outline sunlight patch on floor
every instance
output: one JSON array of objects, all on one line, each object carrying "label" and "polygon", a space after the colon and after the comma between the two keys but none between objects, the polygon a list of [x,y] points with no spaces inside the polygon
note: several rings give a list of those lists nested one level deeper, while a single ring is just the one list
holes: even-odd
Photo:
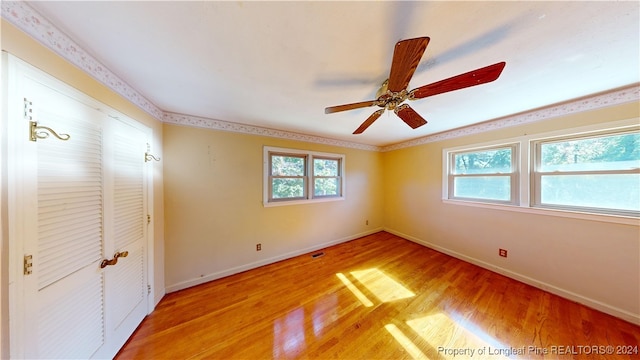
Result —
[{"label": "sunlight patch on floor", "polygon": [[393,279],[381,271],[376,268],[350,272],[352,275],[372,293],[382,302],[388,302],[396,300],[403,299],[415,296],[415,294]]},{"label": "sunlight patch on floor", "polygon": [[360,301],[365,307],[369,307],[373,306],[373,303],[354,285],[345,275],[341,273],[337,273],[336,275],[343,283]]},{"label": "sunlight patch on floor", "polygon": [[406,336],[396,325],[392,324],[388,324],[384,327],[407,352],[412,358],[416,360],[421,359],[428,359],[428,357],[408,338]]},{"label": "sunlight patch on floor", "polygon": [[[478,353],[483,352],[485,356],[491,353],[491,359],[506,359],[506,357],[500,355],[500,351],[506,347],[479,327],[457,314],[448,315],[444,313],[438,313],[406,321],[406,324],[418,334],[435,349],[438,350],[438,354],[448,359],[454,357],[452,353],[455,350],[472,352],[477,357],[484,358]],[[468,357],[470,353],[465,354]]]}]

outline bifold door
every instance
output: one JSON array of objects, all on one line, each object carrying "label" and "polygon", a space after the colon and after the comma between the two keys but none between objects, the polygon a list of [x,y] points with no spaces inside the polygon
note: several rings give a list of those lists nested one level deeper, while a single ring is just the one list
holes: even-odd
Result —
[{"label": "bifold door", "polygon": [[119,116],[110,116],[104,106],[20,61],[4,54],[4,60],[8,61],[8,160],[10,235],[10,314],[11,356],[17,358],[103,358],[113,357],[147,313],[148,296],[147,267],[147,195],[148,169],[144,157],[151,130],[138,123]]}]

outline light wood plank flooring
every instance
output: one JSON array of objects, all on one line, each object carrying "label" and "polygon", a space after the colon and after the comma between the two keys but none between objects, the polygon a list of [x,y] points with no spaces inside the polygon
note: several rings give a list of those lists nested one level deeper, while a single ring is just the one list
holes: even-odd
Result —
[{"label": "light wood plank flooring", "polygon": [[637,351],[640,344],[640,327],[424,247],[384,232],[376,234],[325,249],[323,257],[313,258],[308,254],[167,295],[152,314],[147,317],[118,355],[118,359],[279,359],[297,358],[318,359],[473,359],[532,358],[639,359],[639,355],[620,355]]}]

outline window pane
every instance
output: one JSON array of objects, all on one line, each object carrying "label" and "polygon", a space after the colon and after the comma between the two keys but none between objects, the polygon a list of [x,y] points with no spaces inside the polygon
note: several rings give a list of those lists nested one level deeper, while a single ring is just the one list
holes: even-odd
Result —
[{"label": "window pane", "polygon": [[339,196],[339,185],[338,178],[316,178],[314,181],[314,196]]},{"label": "window pane", "polygon": [[539,171],[545,172],[560,171],[587,171],[610,170],[625,170],[640,167],[640,133],[623,134],[557,142],[542,143],[541,148],[541,167]]},{"label": "window pane", "polygon": [[314,161],[314,176],[338,176],[339,160],[333,159],[320,159],[316,158]]},{"label": "window pane", "polygon": [[511,173],[512,165],[512,149],[509,148],[489,150],[457,154],[454,155],[455,168],[453,170],[453,174],[478,174],[501,173]]},{"label": "window pane", "polygon": [[625,210],[640,211],[640,174],[616,174],[612,175],[546,175],[541,177],[541,203],[545,204]]},{"label": "window pane", "polygon": [[300,198],[304,196],[304,178],[278,178],[276,179],[272,179],[272,198],[275,199],[296,198]]},{"label": "window pane", "polygon": [[475,176],[473,177],[456,177],[454,180],[454,197],[471,198],[504,201],[511,201],[510,176]]},{"label": "window pane", "polygon": [[301,157],[282,155],[271,155],[271,176],[305,176],[305,157]]}]

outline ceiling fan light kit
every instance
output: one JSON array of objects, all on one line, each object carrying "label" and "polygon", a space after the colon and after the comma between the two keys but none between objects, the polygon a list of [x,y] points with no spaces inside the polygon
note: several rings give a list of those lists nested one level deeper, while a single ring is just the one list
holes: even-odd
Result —
[{"label": "ceiling fan light kit", "polygon": [[393,110],[397,116],[413,129],[424,125],[428,122],[407,104],[404,100],[415,100],[494,81],[500,76],[506,64],[504,61],[436,82],[416,88],[410,91],[407,90],[410,81],[425,51],[430,39],[425,37],[411,39],[401,40],[395,46],[389,78],[382,84],[376,95],[376,100],[372,100],[329,107],[325,108],[325,114],[357,109],[376,105],[382,108],[367,118],[352,134],[361,134],[387,110]]}]

